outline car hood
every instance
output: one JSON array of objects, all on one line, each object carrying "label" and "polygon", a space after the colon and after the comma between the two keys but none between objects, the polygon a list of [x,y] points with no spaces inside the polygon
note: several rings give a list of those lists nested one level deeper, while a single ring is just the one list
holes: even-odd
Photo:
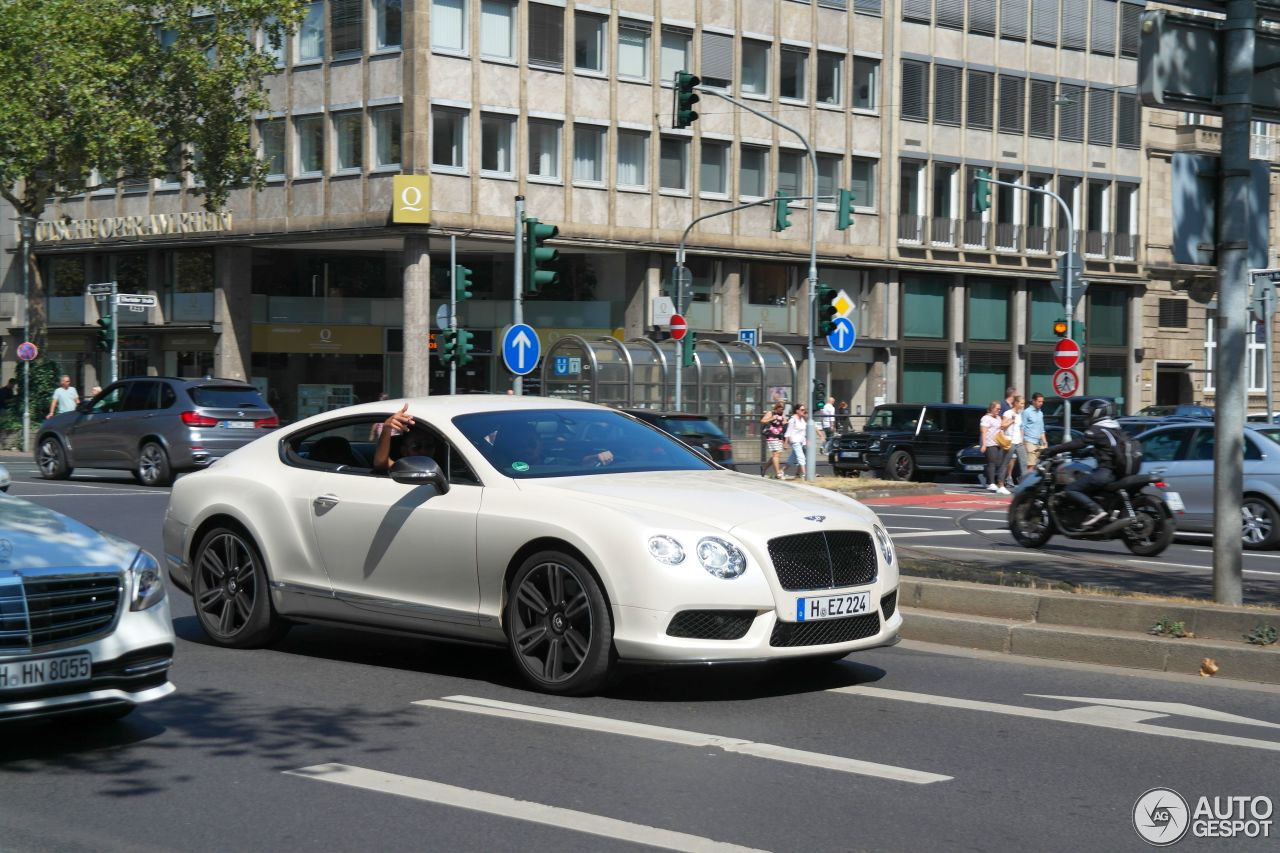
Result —
[{"label": "car hood", "polygon": [[736,527],[793,515],[798,518],[814,514],[830,516],[839,513],[854,517],[866,524],[875,523],[876,515],[857,501],[829,490],[727,471],[663,471],[518,481],[521,490],[567,493],[594,507],[612,508],[650,524],[668,524],[676,519],[727,532]]},{"label": "car hood", "polygon": [[912,430],[883,429],[885,430],[866,430],[842,433],[840,438],[859,438],[875,440],[913,438],[917,434]]},{"label": "car hood", "polygon": [[103,533],[60,513],[16,497],[0,496],[0,576],[9,571],[43,568],[100,566],[115,568],[128,567],[139,550],[137,546],[117,537]]}]

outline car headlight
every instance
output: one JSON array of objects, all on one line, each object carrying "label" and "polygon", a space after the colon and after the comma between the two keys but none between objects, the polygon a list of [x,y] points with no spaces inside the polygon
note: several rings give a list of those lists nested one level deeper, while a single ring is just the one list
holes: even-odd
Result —
[{"label": "car headlight", "polygon": [[676,565],[684,561],[685,555],[683,548],[678,541],[668,535],[654,535],[648,539],[648,550],[652,557],[662,563],[669,565]]},{"label": "car headlight", "polygon": [[879,450],[881,446],[881,441],[875,441],[870,444],[868,449],[872,451]]},{"label": "car headlight", "polygon": [[740,576],[746,571],[746,556],[740,549],[731,543],[716,537],[705,537],[697,544],[697,555],[700,563],[711,575],[729,580]]},{"label": "car headlight", "polygon": [[165,590],[162,570],[156,559],[145,550],[139,550],[130,568],[132,591],[130,609],[134,611],[144,610],[163,600],[165,596]]},{"label": "car headlight", "polygon": [[891,540],[889,536],[879,525],[873,526],[874,535],[886,564],[892,565],[894,560],[894,548]]}]

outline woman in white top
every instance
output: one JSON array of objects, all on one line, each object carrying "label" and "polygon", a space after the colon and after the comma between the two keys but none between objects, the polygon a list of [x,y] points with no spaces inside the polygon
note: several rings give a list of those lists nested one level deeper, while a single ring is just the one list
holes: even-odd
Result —
[{"label": "woman in white top", "polygon": [[[788,465],[797,465],[797,477],[803,478],[805,474],[805,452],[807,425],[807,407],[803,405],[797,405],[793,414],[788,422],[784,437],[784,443],[791,448],[791,455],[788,461]],[[784,473],[784,479],[788,479]]]},{"label": "woman in white top", "polygon": [[1011,490],[1016,482],[1014,475],[1015,471],[1019,475],[1016,480],[1020,480],[1021,472],[1026,471],[1027,459],[1023,436],[1022,421],[1022,414],[1025,407],[1025,399],[1020,396],[1015,396],[1012,402],[1012,406],[1005,414],[1003,420],[1003,431],[1011,444],[1005,455],[1003,470],[1004,487]]},{"label": "woman in white top", "polygon": [[1000,400],[990,402],[986,415],[981,418],[979,434],[981,451],[986,457],[985,477],[987,484],[987,490],[1008,493],[1000,484],[1002,479],[1001,466],[1004,462],[1004,452],[996,442],[996,434],[1000,432],[1002,427],[1002,420],[999,414]]}]

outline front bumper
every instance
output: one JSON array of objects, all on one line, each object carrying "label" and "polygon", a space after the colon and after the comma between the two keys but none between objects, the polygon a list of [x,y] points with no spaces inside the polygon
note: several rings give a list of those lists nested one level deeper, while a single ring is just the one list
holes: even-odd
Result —
[{"label": "front bumper", "polygon": [[[842,450],[836,447],[830,455],[832,467],[838,470],[851,470],[860,471],[881,469],[884,465],[884,456],[878,451],[852,450]],[[856,458],[842,458],[842,454],[856,454]]]}]

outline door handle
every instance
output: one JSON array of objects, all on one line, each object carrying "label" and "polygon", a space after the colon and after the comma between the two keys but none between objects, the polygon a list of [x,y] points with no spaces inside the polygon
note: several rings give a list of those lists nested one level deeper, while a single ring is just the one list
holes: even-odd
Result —
[{"label": "door handle", "polygon": [[1152,468],[1149,473],[1156,475],[1162,475],[1166,473],[1168,469],[1166,468]]},{"label": "door handle", "polygon": [[328,509],[338,504],[340,500],[336,495],[328,494],[324,494],[317,497],[313,500],[313,506],[319,509]]}]

